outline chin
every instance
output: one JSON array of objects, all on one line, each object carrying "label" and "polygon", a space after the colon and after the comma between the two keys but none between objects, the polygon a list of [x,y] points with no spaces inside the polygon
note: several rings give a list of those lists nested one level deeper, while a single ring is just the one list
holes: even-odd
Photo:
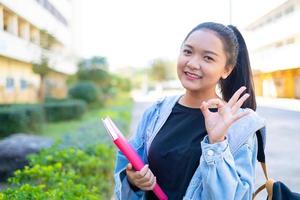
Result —
[{"label": "chin", "polygon": [[181,82],[182,86],[187,90],[189,91],[196,92],[200,91],[202,88],[201,86],[197,86],[193,84]]}]

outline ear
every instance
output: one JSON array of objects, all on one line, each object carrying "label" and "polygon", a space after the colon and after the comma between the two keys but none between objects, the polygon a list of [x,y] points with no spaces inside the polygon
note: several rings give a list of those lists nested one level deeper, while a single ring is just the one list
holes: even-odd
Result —
[{"label": "ear", "polygon": [[227,65],[225,68],[225,69],[222,74],[221,77],[223,79],[225,79],[229,76],[233,69],[233,65]]}]

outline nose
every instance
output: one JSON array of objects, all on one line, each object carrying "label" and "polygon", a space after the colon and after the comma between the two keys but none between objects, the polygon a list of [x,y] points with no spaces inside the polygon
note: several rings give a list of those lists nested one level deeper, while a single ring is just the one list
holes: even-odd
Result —
[{"label": "nose", "polygon": [[191,57],[190,59],[189,61],[188,59],[187,66],[188,67],[192,70],[198,70],[202,67],[201,66],[199,59],[195,56]]}]

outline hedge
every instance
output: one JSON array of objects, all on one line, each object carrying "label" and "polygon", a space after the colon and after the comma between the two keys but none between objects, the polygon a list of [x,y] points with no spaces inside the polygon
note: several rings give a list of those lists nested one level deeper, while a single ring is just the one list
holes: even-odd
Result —
[{"label": "hedge", "polygon": [[0,105],[0,137],[6,136],[10,134],[22,132],[37,132],[41,131],[43,125],[46,120],[51,122],[58,121],[76,119],[80,118],[84,113],[86,109],[86,103],[81,100],[72,100],[68,100],[58,101],[51,101],[44,104],[12,104]]},{"label": "hedge", "polygon": [[11,133],[24,132],[32,131],[33,132],[40,131],[44,122],[45,117],[44,116],[44,111],[42,106],[40,105],[26,104],[20,104],[18,105],[5,105],[0,107],[0,123],[1,121],[0,130],[0,137],[5,136],[11,134]]},{"label": "hedge", "polygon": [[44,104],[44,108],[46,117],[46,120],[51,122],[58,121],[75,119],[79,119],[84,113],[86,109],[86,104],[84,101],[80,100],[66,100],[68,101],[54,102],[47,102]]}]

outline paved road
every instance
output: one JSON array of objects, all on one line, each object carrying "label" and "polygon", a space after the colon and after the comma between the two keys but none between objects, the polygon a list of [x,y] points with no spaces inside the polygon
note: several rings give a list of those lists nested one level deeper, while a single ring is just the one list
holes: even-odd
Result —
[{"label": "paved road", "polygon": [[[288,185],[291,190],[296,191],[300,193],[300,112],[294,111],[290,111],[281,109],[277,109],[268,107],[259,107],[257,111],[260,115],[266,119],[267,125],[267,136],[266,157],[268,165],[269,171],[269,177],[273,178],[273,179],[282,181]],[[262,183],[263,179],[262,172],[259,165],[257,168],[257,179],[256,183]]]},{"label": "paved road", "polygon": [[133,108],[132,119],[130,129],[130,135],[134,134],[137,128],[138,124],[142,117],[143,113],[147,108],[151,106],[153,102],[151,101],[135,101],[134,107]]},{"label": "paved road", "polygon": [[[269,176],[275,180],[279,180],[287,184],[291,189],[300,193],[300,112],[280,109],[269,107],[259,107],[257,111],[259,115],[266,119],[267,125],[267,137],[266,156],[268,164],[269,172]],[[144,110],[151,105],[152,101],[137,101],[134,107],[132,124],[130,129],[132,134],[136,130],[137,124]],[[261,169],[259,165],[257,167],[257,176],[256,187],[264,181]],[[256,199],[266,199],[262,194]]]}]

